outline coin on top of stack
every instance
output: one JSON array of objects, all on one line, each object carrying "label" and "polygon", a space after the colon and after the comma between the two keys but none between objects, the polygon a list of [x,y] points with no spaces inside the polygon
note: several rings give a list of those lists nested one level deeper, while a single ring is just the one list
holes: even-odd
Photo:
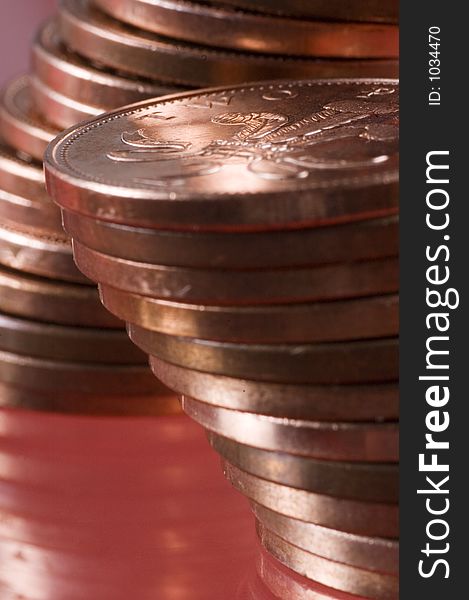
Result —
[{"label": "coin on top of stack", "polygon": [[[183,409],[210,432],[210,443],[223,458],[226,477],[253,502],[262,544],[280,561],[319,584],[363,597],[381,599],[397,598],[398,326],[398,169],[398,86],[395,80],[327,80],[262,83],[189,93],[147,101],[88,122],[60,136],[48,148],[45,164],[49,192],[62,209],[65,226],[73,241],[75,260],[84,274],[100,284],[101,298],[113,313],[126,320],[131,338],[151,356],[152,369],[163,382],[183,396]],[[322,542],[311,546],[307,538],[313,530]],[[380,549],[380,556],[373,557],[372,545]]]}]

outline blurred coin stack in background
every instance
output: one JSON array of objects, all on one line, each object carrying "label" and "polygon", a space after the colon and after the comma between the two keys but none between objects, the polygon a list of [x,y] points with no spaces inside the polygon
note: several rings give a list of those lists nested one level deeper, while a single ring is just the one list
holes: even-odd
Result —
[{"label": "blurred coin stack in background", "polygon": [[[162,416],[180,411],[174,394],[150,374],[144,354],[127,340],[120,318],[129,321],[133,340],[152,356],[153,373],[184,398],[185,411],[210,431],[210,442],[223,458],[228,479],[252,500],[260,537],[266,549],[287,566],[315,581],[325,597],[336,598],[333,588],[368,598],[394,598],[397,563],[396,523],[396,435],[397,231],[395,176],[386,153],[376,154],[376,143],[388,151],[395,139],[394,109],[363,118],[361,103],[394,104],[394,83],[376,81],[339,105],[319,107],[313,95],[300,110],[295,85],[267,86],[251,108],[235,108],[236,93],[222,91],[189,99],[187,109],[204,124],[206,110],[216,110],[212,124],[225,143],[212,145],[213,130],[193,140],[187,127],[176,128],[172,136],[147,135],[148,124],[172,126],[177,118],[154,110],[141,126],[133,120],[106,157],[127,182],[110,190],[106,182],[98,194],[110,201],[102,208],[94,196],[86,207],[57,193],[67,231],[73,236],[79,269],[101,284],[102,301],[119,320],[101,306],[95,286],[73,264],[70,243],[62,228],[60,213],[45,191],[41,162],[46,146],[63,128],[126,104],[206,86],[224,86],[268,79],[394,77],[398,74],[397,2],[326,2],[247,0],[202,3],[171,0],[61,0],[56,17],[42,27],[33,45],[31,74],[11,82],[3,92],[0,109],[0,406],[78,413]],[[304,180],[308,190],[310,170],[327,174],[321,185],[323,200],[333,196],[340,210],[331,215],[327,203],[311,217],[303,207],[314,194],[302,192],[296,208],[287,208]],[[132,203],[169,197],[168,207],[142,220],[132,207],[119,219],[118,198],[128,182],[136,181]],[[385,169],[351,194],[343,174],[338,185],[328,174],[343,167],[351,176],[383,163]],[[172,209],[188,179],[197,186],[201,177],[210,197],[224,198],[227,185],[226,220],[224,202],[199,201],[191,188],[175,221]],[[225,181],[224,162],[249,164],[249,202],[230,196],[245,176],[244,170]],[[280,598],[284,577],[267,556],[258,565],[264,582]],[[304,134],[320,136],[313,160],[288,141]],[[103,172],[88,168],[82,175],[94,192]],[[91,160],[107,147],[105,138],[86,150]],[[290,182],[278,193],[264,190],[267,181]],[[360,210],[351,207],[358,193],[366,200]],[[354,140],[345,154],[339,139]],[[359,159],[347,166],[357,143]],[[288,100],[295,103],[295,115],[289,114]],[[328,139],[326,129],[341,131]],[[325,121],[324,128],[307,127]]]},{"label": "blurred coin stack in background", "polygon": [[261,543],[277,560],[326,589],[325,598],[336,598],[334,590],[360,597],[386,600],[397,597],[398,507],[398,257],[398,87],[395,80],[358,80],[266,83],[189,93],[141,103],[84,124],[57,138],[47,149],[46,168],[49,192],[62,209],[65,228],[72,237],[75,259],[82,273],[99,284],[102,301],[112,313],[128,322],[129,337],[150,356],[154,375],[182,396],[183,410],[207,430],[211,444],[222,457],[227,479],[252,501]]}]

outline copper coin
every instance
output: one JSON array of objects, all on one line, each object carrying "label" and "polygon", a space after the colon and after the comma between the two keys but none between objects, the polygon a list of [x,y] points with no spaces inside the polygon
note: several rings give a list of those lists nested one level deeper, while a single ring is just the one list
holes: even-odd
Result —
[{"label": "copper coin", "polygon": [[117,365],[53,360],[49,360],[2,351],[0,351],[0,381],[6,385],[15,386],[42,393],[62,394],[64,392],[75,394],[102,394],[106,396],[121,395],[147,395],[161,392],[165,387],[156,380],[146,365]]},{"label": "copper coin", "polygon": [[284,564],[298,573],[322,584],[350,593],[374,600],[398,600],[399,579],[391,575],[378,573],[333,561],[306,551],[284,540],[264,527],[261,523],[257,521],[256,528],[261,541],[265,548]]},{"label": "copper coin", "polygon": [[[184,95],[159,103],[145,103],[130,110],[93,123],[57,140],[47,154],[49,186],[57,201],[65,208],[115,221],[147,221],[159,227],[195,226],[205,228],[218,224],[225,227],[271,227],[304,224],[309,220],[316,224],[392,212],[397,209],[396,88],[393,82],[354,81],[281,84],[229,89],[208,94]],[[171,121],[171,138],[190,135],[192,142],[168,141],[164,121]],[[103,134],[109,141],[109,151],[100,155],[89,151],[103,141]],[[195,120],[192,113],[200,104],[203,118]],[[295,137],[291,135],[291,125],[280,125],[294,122]],[[156,120],[159,139],[153,138]],[[261,112],[274,106],[279,112]],[[353,153],[347,162],[347,154],[353,147]],[[184,128],[179,134],[178,123]]]},{"label": "copper coin", "polygon": [[320,57],[365,58],[394,58],[398,56],[398,27],[393,25],[365,23],[350,24],[341,22],[283,18],[218,6],[212,6],[188,0],[94,0],[97,6],[115,18],[145,30],[176,39],[214,47],[248,51],[256,53]]},{"label": "copper coin", "polygon": [[0,313],[0,350],[12,353],[23,354],[33,357],[78,362],[112,364],[146,364],[146,357],[129,340],[124,331],[117,330],[77,327],[40,323]]},{"label": "copper coin", "polygon": [[394,80],[330,80],[268,83],[191,93],[143,103],[106,115],[59,136],[49,148],[46,157],[46,174],[49,191],[62,208],[107,221],[162,229],[239,230],[288,229],[375,218],[396,213],[398,209],[398,86]]},{"label": "copper coin", "polygon": [[32,231],[36,231],[40,234],[58,235],[63,234],[60,216],[60,212],[56,210],[58,208],[51,201],[47,202],[24,197],[7,192],[0,188],[0,215],[2,222],[13,227],[25,228]]},{"label": "copper coin", "polygon": [[289,517],[345,532],[366,536],[372,536],[386,538],[397,538],[399,534],[398,513],[398,506],[379,503],[369,503],[337,498],[296,489],[270,482],[246,473],[223,460],[224,474],[235,488],[257,504]]},{"label": "copper coin", "polygon": [[52,390],[39,392],[24,388],[7,385],[0,383],[0,407],[9,408],[74,414],[122,416],[158,416],[178,414],[181,409],[177,397],[169,392],[156,387],[154,393],[141,394],[137,395],[113,394],[108,394],[103,390],[99,393],[95,394],[66,391],[56,392]]},{"label": "copper coin", "polygon": [[263,584],[263,595],[253,597],[252,600],[259,600],[265,596],[269,592],[273,594],[275,598],[280,598],[283,600],[363,600],[363,598],[330,588],[301,576],[285,566],[276,559],[265,549],[261,547],[256,566],[259,577],[259,582]]},{"label": "copper coin", "polygon": [[367,570],[394,575],[399,575],[399,541],[373,537],[360,536],[343,532],[290,518],[253,503],[252,508],[258,520],[271,532],[304,550],[334,561]]},{"label": "copper coin", "polygon": [[398,217],[393,217],[366,221],[337,226],[308,229],[250,233],[182,232],[130,227],[89,218],[79,214],[63,210],[63,226],[70,236],[89,248],[113,256],[141,262],[181,267],[247,269],[305,266],[398,256]]},{"label": "copper coin", "polygon": [[91,286],[62,282],[36,277],[23,272],[11,270],[4,267],[0,269],[0,311],[13,315],[38,321],[63,325],[83,327],[90,327],[123,328],[123,323],[112,315],[101,304],[96,290]]},{"label": "copper coin", "polygon": [[128,324],[128,332],[132,340],[148,354],[180,366],[210,373],[270,382],[285,383],[340,384],[374,383],[398,381],[398,338],[385,338],[380,340],[308,344],[283,344],[271,345],[226,343],[194,338],[177,337],[150,331],[135,325]]},{"label": "copper coin", "polygon": [[0,141],[0,187],[5,191],[26,198],[47,204],[53,207],[51,200],[46,191],[44,176],[42,165],[25,157],[20,155]]},{"label": "copper coin", "polygon": [[30,227],[51,233],[63,233],[60,214],[48,195],[45,188],[44,176],[42,168],[38,163],[23,158],[7,146],[0,142],[0,215],[5,223],[16,224],[25,227]]},{"label": "copper coin", "polygon": [[260,343],[319,342],[376,338],[397,335],[399,303],[397,295],[371,297],[364,299],[306,304],[233,307],[187,304],[150,298],[126,292],[104,285],[99,285],[101,300],[108,310],[121,319],[146,329],[172,335],[240,343]]},{"label": "copper coin", "polygon": [[245,445],[209,432],[208,439],[213,448],[230,463],[244,471],[265,479],[284,485],[328,495],[359,500],[378,502],[397,503],[399,495],[398,464],[355,463],[319,460],[292,455],[285,452],[268,451]]},{"label": "copper coin", "polygon": [[11,147],[28,155],[41,162],[48,143],[60,132],[38,116],[34,110],[29,77],[25,76],[12,81],[4,90],[0,102],[0,128],[3,138]]},{"label": "copper coin", "polygon": [[399,429],[397,423],[339,423],[304,421],[244,413],[214,406],[183,396],[182,401],[183,410],[192,418],[207,429],[231,440],[257,448],[293,454],[299,456],[328,460],[355,462],[383,462],[388,463],[397,462],[399,458],[398,437]]},{"label": "copper coin", "polygon": [[65,0],[61,4],[59,14],[61,35],[66,45],[74,51],[92,61],[96,61],[111,68],[143,77],[189,86],[226,85],[251,81],[282,78],[341,77],[398,77],[398,64],[396,59],[323,59],[248,53],[213,48],[175,40],[133,28],[107,16],[93,7],[88,0]]},{"label": "copper coin", "polygon": [[396,420],[399,415],[398,384],[379,384],[356,386],[345,385],[339,386],[317,386],[309,385],[268,383],[205,373],[180,367],[151,356],[150,363],[154,374],[170,388],[183,395],[189,396],[212,405],[237,410],[283,418],[319,421],[373,421]]},{"label": "copper coin", "polygon": [[61,95],[85,106],[94,107],[102,112],[107,110],[153,97],[176,93],[184,90],[177,87],[120,74],[93,64],[67,49],[63,43],[59,33],[59,25],[55,19],[46,23],[39,32],[32,48],[32,70],[38,80],[46,86]]},{"label": "copper coin", "polygon": [[114,257],[92,250],[73,239],[74,258],[81,272],[93,281],[134,293],[166,299],[198,304],[203,303],[219,305],[279,304],[283,303],[317,301],[391,293],[397,291],[399,274],[397,257],[365,262],[344,263],[318,267],[280,270],[273,269],[240,271],[189,269],[131,261]]},{"label": "copper coin", "polygon": [[397,0],[355,0],[351,2],[343,2],[343,0],[220,0],[205,0],[210,4],[224,4],[268,14],[275,14],[334,20],[397,23],[399,16],[399,4]]},{"label": "copper coin", "polygon": [[2,224],[0,228],[0,265],[32,274],[70,282],[92,284],[81,272],[74,265],[70,243],[67,239],[60,237],[43,235],[36,233],[18,230]]},{"label": "copper coin", "polygon": [[67,97],[44,84],[38,78],[33,76],[30,80],[31,87],[31,91],[36,109],[46,120],[54,126],[60,129],[65,129],[70,127],[81,121],[86,120],[99,115],[104,112],[101,108],[81,103]]}]

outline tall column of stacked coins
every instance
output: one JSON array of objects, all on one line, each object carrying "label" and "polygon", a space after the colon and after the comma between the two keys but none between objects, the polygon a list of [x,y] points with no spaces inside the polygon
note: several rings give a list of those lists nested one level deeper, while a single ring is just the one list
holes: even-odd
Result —
[{"label": "tall column of stacked coins", "polygon": [[[46,194],[40,164],[46,145],[63,129],[125,104],[205,86],[221,86],[277,78],[393,77],[397,75],[397,3],[361,1],[345,11],[341,2],[238,0],[208,3],[149,0],[62,0],[57,17],[44,25],[33,44],[32,73],[10,84],[3,93],[0,110],[0,328],[0,405],[96,414],[163,415],[180,410],[164,384],[182,396],[186,412],[207,428],[211,445],[222,455],[228,479],[251,499],[265,551],[257,564],[263,583],[279,598],[395,598],[397,564],[395,430],[396,412],[395,337],[397,331],[396,220],[395,172],[388,168],[395,136],[395,111],[360,115],[361,103],[394,105],[394,81],[363,82],[366,92],[353,98],[354,105],[317,106],[313,81],[306,99],[297,84],[267,85],[255,110],[234,106],[239,94],[230,89],[190,99],[182,130],[175,119],[152,111],[141,128],[136,116],[106,159],[126,180],[111,189],[98,183],[102,174],[97,164],[80,175],[91,189],[84,210],[81,201],[66,207],[62,215],[66,230],[75,239],[76,270],[57,209]],[[306,205],[316,193],[308,192],[312,171],[325,179],[319,186],[324,206],[311,213]],[[125,340],[120,319],[128,321],[132,338],[151,356],[154,379],[145,365],[146,356]],[[196,114],[209,129],[196,141],[188,126]],[[178,215],[171,214],[187,181],[195,186]],[[301,98],[312,107],[294,121],[288,106]],[[122,188],[131,184],[136,193],[119,217]],[[133,210],[134,199],[146,206],[166,197],[166,208]],[[86,151],[93,164],[108,138],[97,141]],[[100,281],[103,302],[119,319],[102,308],[90,280]],[[154,136],[161,123],[177,127],[172,135]],[[266,191],[265,184],[287,181],[285,189]],[[246,176],[248,203],[237,192]],[[335,197],[336,214],[329,214],[328,197]],[[382,170],[360,181],[369,168]],[[299,185],[302,199],[291,209]],[[274,203],[268,207],[257,206],[268,197]],[[291,579],[292,569],[308,578]],[[352,206],[360,195],[360,208]]]},{"label": "tall column of stacked coins", "polygon": [[[394,79],[329,79],[256,83],[190,92],[142,102],[88,121],[59,136],[48,148],[45,161],[48,190],[61,208],[65,228],[72,238],[75,261],[85,276],[98,283],[103,304],[116,316],[126,321],[131,339],[150,356],[150,363],[157,378],[181,395],[184,411],[207,430],[210,443],[221,456],[226,478],[252,502],[259,538],[266,551],[258,566],[263,582],[279,598],[363,598],[389,600],[398,598],[398,155],[398,85]],[[284,570],[277,563],[304,577],[286,591]]]}]

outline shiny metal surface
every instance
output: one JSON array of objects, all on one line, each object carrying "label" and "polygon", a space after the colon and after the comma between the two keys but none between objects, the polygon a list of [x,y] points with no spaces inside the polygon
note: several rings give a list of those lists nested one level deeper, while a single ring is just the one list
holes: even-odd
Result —
[{"label": "shiny metal surface", "polygon": [[128,323],[128,331],[132,341],[149,354],[183,367],[211,373],[261,381],[282,383],[343,384],[383,383],[398,381],[398,338],[391,338],[341,343],[295,344],[274,345],[221,343],[202,339],[178,337],[147,330]]},{"label": "shiny metal surface", "polygon": [[0,310],[9,314],[38,321],[70,326],[89,327],[122,328],[124,324],[108,312],[100,303],[97,291],[92,286],[56,281],[50,279],[33,276],[21,271],[0,267]]},{"label": "shiny metal surface", "polygon": [[325,460],[357,462],[379,462],[392,463],[398,461],[398,427],[396,423],[330,423],[284,419],[240,412],[218,407],[214,407],[199,401],[183,396],[182,405],[185,413],[207,429],[237,442],[258,448]]},{"label": "shiny metal surface", "polygon": [[398,217],[374,219],[343,225],[295,230],[280,230],[272,232],[241,233],[191,232],[166,231],[157,229],[130,227],[90,218],[64,209],[62,213],[65,229],[71,237],[87,247],[105,254],[135,261],[171,266],[202,268],[248,269],[309,266],[394,256],[398,256]]},{"label": "shiny metal surface", "polygon": [[107,70],[82,58],[68,49],[64,44],[60,35],[57,19],[53,19],[45,24],[38,33],[32,48],[32,70],[36,78],[49,88],[75,102],[94,107],[102,112],[117,107],[153,97],[184,91],[176,86],[161,84]]},{"label": "shiny metal surface", "polygon": [[289,517],[346,532],[361,535],[385,538],[397,538],[399,534],[398,517],[398,506],[391,504],[375,503],[354,501],[346,499],[338,499],[333,497],[291,488],[267,481],[244,472],[224,461],[223,466],[225,475],[235,488],[256,503]]},{"label": "shiny metal surface", "polygon": [[399,283],[398,258],[392,258],[301,268],[228,271],[224,269],[189,269],[131,261],[110,256],[90,249],[74,239],[72,243],[74,258],[81,272],[94,281],[129,292],[159,298],[199,304],[234,305],[297,303],[378,295],[397,292]]},{"label": "shiny metal surface", "polygon": [[213,6],[188,0],[95,0],[95,4],[111,16],[137,27],[168,37],[208,46],[248,51],[255,53],[319,57],[366,58],[396,58],[398,54],[398,26],[391,25],[294,19],[230,9],[221,5]]},{"label": "shiny metal surface", "polygon": [[377,217],[397,213],[398,88],[395,81],[346,80],[342,81],[261,84],[223,89],[208,93],[195,93],[145,103],[94,121],[56,139],[49,148],[46,158],[46,173],[49,191],[62,208],[104,220],[130,225],[157,226],[162,229],[239,230],[302,227]]},{"label": "shiny metal surface", "polygon": [[76,267],[73,261],[71,246],[69,240],[64,237],[42,235],[31,231],[23,231],[1,224],[0,229],[0,265],[32,274],[76,283],[87,284],[92,284]]},{"label": "shiny metal surface", "polygon": [[0,100],[0,126],[2,137],[11,147],[28,155],[41,162],[47,146],[60,131],[50,125],[35,112],[31,94],[30,82],[28,76],[23,76],[9,83],[4,90]]},{"label": "shiny metal surface", "polygon": [[64,41],[72,50],[94,62],[138,76],[181,86],[200,87],[285,78],[294,79],[328,77],[398,77],[398,62],[394,59],[356,59],[324,59],[268,55],[218,49],[168,38],[136,29],[109,17],[93,7],[89,0],[62,0],[59,13],[60,32]]},{"label": "shiny metal surface", "polygon": [[208,438],[211,445],[226,461],[246,472],[283,485],[338,497],[377,502],[398,502],[399,492],[399,468],[397,464],[375,463],[357,463],[315,459],[290,454],[283,451],[264,450],[220,436],[209,431]]},{"label": "shiny metal surface", "polygon": [[102,302],[109,311],[121,319],[149,330],[171,335],[239,343],[259,343],[320,342],[378,338],[397,335],[399,303],[397,295],[379,296],[354,300],[288,305],[221,306],[190,304],[140,296],[101,284],[99,288]]},{"label": "shiny metal surface", "polygon": [[399,574],[399,542],[387,539],[354,535],[287,517],[252,502],[252,508],[257,519],[270,531],[276,534],[283,539],[307,551],[340,563],[352,565],[366,570],[395,575]]},{"label": "shiny metal surface", "polygon": [[397,600],[399,596],[398,591],[399,587],[398,578],[391,575],[377,573],[329,560],[299,548],[291,544],[265,528],[258,521],[257,528],[262,544],[281,562],[299,573],[319,583],[333,587],[340,590],[374,600]]},{"label": "shiny metal surface", "polygon": [[211,374],[181,367],[151,356],[150,363],[153,371],[158,378],[179,393],[213,405],[235,410],[268,415],[276,417],[318,421],[350,421],[397,420],[399,413],[399,396],[397,383],[388,384],[348,385],[337,386],[327,385],[283,384],[257,381]]}]

